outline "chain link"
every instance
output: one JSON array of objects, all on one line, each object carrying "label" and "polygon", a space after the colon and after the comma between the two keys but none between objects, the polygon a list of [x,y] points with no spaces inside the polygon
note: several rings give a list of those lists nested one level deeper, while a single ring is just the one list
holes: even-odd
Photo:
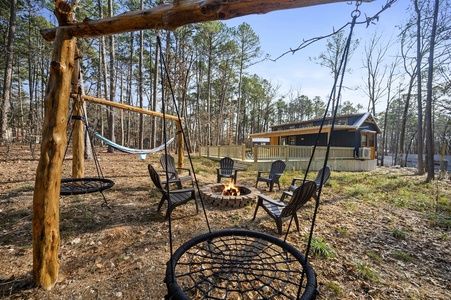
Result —
[{"label": "chain link", "polygon": [[360,12],[359,7],[362,3],[362,0],[357,0],[355,1],[356,3],[355,2],[356,7],[355,10],[351,13],[351,17],[356,18],[358,18],[361,14],[361,10]]}]

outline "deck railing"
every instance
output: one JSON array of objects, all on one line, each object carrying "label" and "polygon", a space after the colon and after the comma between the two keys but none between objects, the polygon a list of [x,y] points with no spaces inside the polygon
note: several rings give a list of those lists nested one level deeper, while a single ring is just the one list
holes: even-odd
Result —
[{"label": "deck railing", "polygon": [[[247,148],[243,145],[238,146],[205,146],[200,148],[200,155],[211,158],[220,158],[228,156],[234,159],[252,161],[256,162],[263,161],[271,161],[280,159],[286,161],[296,161],[309,160],[312,154],[313,148],[312,146],[300,146],[278,145],[257,145],[252,148]],[[330,147],[329,159],[354,159],[354,147]],[[314,159],[324,159],[327,148],[325,147],[316,147]]]}]

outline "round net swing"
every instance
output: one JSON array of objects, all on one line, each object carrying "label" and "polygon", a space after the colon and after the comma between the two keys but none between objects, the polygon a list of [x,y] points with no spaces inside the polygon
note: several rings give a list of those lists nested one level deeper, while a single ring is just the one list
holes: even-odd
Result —
[{"label": "round net swing", "polygon": [[[273,236],[259,232],[243,230],[224,230],[204,234],[196,237],[183,244],[172,256],[168,263],[165,280],[168,291],[167,299],[314,299],[316,295],[316,276],[313,269],[303,254],[291,245]],[[305,286],[300,286],[302,273],[306,274]]]},{"label": "round net swing", "polygon": [[114,186],[115,183],[112,180],[104,178],[88,177],[82,178],[65,178],[61,179],[60,195],[74,195],[92,193],[97,192],[101,192]]}]

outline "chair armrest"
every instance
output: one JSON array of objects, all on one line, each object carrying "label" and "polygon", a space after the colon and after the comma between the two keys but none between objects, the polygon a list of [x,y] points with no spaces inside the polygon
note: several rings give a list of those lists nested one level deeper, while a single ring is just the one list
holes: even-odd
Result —
[{"label": "chair armrest", "polygon": [[185,188],[181,189],[171,190],[170,189],[169,194],[176,194],[181,193],[194,192],[194,188]]},{"label": "chair armrest", "polygon": [[176,173],[168,171],[166,174],[166,171],[160,171],[162,172],[158,172],[158,173],[160,177],[164,177],[165,178],[167,174],[169,177],[170,178],[175,177]]},{"label": "chair armrest", "polygon": [[294,185],[290,185],[288,189],[288,190],[291,194],[297,187]]},{"label": "chair armrest", "polygon": [[302,178],[293,178],[291,185],[293,185],[294,186],[296,181],[300,180],[301,181],[304,179]]},{"label": "chair armrest", "polygon": [[284,199],[287,197],[291,197],[293,196],[293,192],[291,191],[283,191],[282,195],[280,199],[281,202],[284,202]]},{"label": "chair armrest", "polygon": [[269,175],[269,171],[258,171],[258,173],[257,177],[260,177],[261,174],[268,173]]},{"label": "chair armrest", "polygon": [[190,174],[188,175],[191,175],[191,169],[189,168],[177,168],[177,170],[182,171],[180,170],[185,171],[186,171]]},{"label": "chair armrest", "polygon": [[277,206],[282,207],[286,206],[283,202],[269,198],[269,197],[262,194],[261,193],[258,197],[264,200],[265,201],[266,201]]}]

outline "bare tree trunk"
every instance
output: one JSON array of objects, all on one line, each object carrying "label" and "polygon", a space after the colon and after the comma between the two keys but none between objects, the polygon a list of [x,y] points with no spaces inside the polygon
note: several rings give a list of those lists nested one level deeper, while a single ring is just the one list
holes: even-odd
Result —
[{"label": "bare tree trunk", "polygon": [[[133,63],[132,63],[134,55],[134,32],[131,32],[130,39],[130,48],[129,65],[127,77],[127,93],[126,91],[127,97],[126,104],[131,105],[132,105],[132,89],[133,67]],[[123,145],[130,145],[130,134],[131,120],[131,116],[130,112],[127,111],[126,127],[125,132],[125,137]]]},{"label": "bare tree trunk", "polygon": [[418,136],[418,146],[417,150],[418,158],[418,162],[417,171],[419,175],[425,174],[424,173],[423,150],[424,146],[423,129],[423,120],[422,97],[422,87],[421,64],[422,59],[421,48],[421,12],[418,6],[418,0],[415,0],[414,3],[415,9],[417,16],[416,24],[417,30],[416,42],[417,50],[417,65],[416,69],[417,73],[417,95],[418,117],[418,124],[417,128]]},{"label": "bare tree trunk", "polygon": [[406,127],[408,115],[408,110],[409,112],[411,94],[413,86],[414,76],[412,76],[409,82],[408,91],[406,97],[405,103],[404,104],[404,108],[401,121],[401,127],[399,143],[399,152],[400,166],[405,166],[405,161],[403,155],[405,152],[405,139]]},{"label": "bare tree trunk", "polygon": [[[124,130],[124,111],[122,110],[120,110],[120,134],[121,140],[120,144],[123,145],[125,145]],[[123,104],[124,94],[124,84],[123,73],[121,70],[120,75],[120,103]]]},{"label": "bare tree trunk", "polygon": [[[139,98],[139,107],[143,109],[143,101],[144,103],[143,96],[143,53],[144,47],[143,43],[144,43],[143,31],[139,31],[139,44],[140,42],[139,49],[139,80],[138,84]],[[144,115],[140,113],[139,118],[139,139],[138,144],[140,149],[143,149],[144,131]],[[143,0],[141,0],[140,3],[140,8],[142,11],[143,7]]]},{"label": "bare tree trunk", "polygon": [[426,133],[426,142],[427,164],[427,180],[428,182],[434,179],[434,144],[433,140],[432,117],[432,99],[433,87],[432,87],[434,63],[434,55],[435,45],[437,26],[438,13],[439,9],[439,0],[435,0],[434,14],[430,42],[430,49],[428,61],[428,75],[427,88],[426,109],[425,113]]},{"label": "bare tree trunk", "polygon": [[396,62],[393,62],[389,71],[387,83],[387,101],[384,118],[384,120],[382,142],[381,149],[382,147],[381,160],[381,166],[384,166],[385,151],[386,143],[386,137],[388,113],[389,111],[391,100],[391,94],[392,86],[394,79],[394,75],[396,68],[398,64],[398,61],[394,61]]},{"label": "bare tree trunk", "polygon": [[[155,45],[155,50],[154,71],[153,85],[152,105],[151,110],[156,111],[157,96],[158,74],[159,64],[160,66],[159,58],[160,50],[160,46],[158,42],[156,42]],[[156,146],[157,132],[156,133],[157,123],[157,118],[153,117],[152,116],[151,135],[152,133],[151,142],[151,148],[155,148]]]},{"label": "bare tree trunk", "polygon": [[[106,61],[106,50],[105,39],[103,35],[100,40],[100,56],[101,54],[100,61],[101,76],[103,83],[104,89],[104,96],[100,95],[100,98],[107,98],[109,93],[108,88],[108,69]],[[100,123],[101,135],[104,135],[104,122],[102,110],[104,108],[100,108]],[[103,18],[103,8],[101,0],[98,0],[99,14],[100,18]],[[107,113],[108,115],[108,110]]]},{"label": "bare tree trunk", "polygon": [[[113,35],[109,37],[110,59],[110,68],[109,73],[110,71],[109,83],[110,87],[109,89],[110,95],[109,100],[113,102],[115,101],[116,87],[115,64],[115,39]],[[113,142],[115,142],[115,129],[114,114],[114,110],[107,110],[108,133],[109,139]],[[112,17],[113,15],[113,5],[112,0],[108,1],[109,16]],[[114,153],[114,148],[108,145],[108,153]]]},{"label": "bare tree trunk", "polygon": [[8,39],[6,51],[6,65],[4,79],[4,84],[2,104],[0,112],[1,112],[1,116],[0,120],[1,126],[1,133],[0,140],[2,141],[8,139],[7,133],[8,125],[8,117],[10,101],[11,93],[12,80],[13,66],[14,52],[13,54],[14,45],[14,41],[16,25],[16,10],[17,0],[12,0],[10,3],[10,15],[9,26]]}]

